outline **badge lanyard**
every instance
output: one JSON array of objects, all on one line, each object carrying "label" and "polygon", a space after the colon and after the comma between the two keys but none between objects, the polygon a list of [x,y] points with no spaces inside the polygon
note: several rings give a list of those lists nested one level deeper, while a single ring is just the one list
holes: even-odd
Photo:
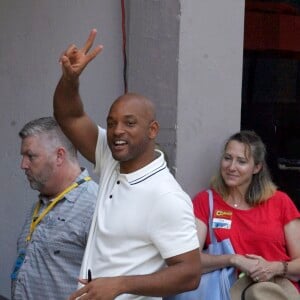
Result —
[{"label": "badge lanyard", "polygon": [[32,221],[30,226],[30,230],[28,235],[26,238],[26,242],[29,242],[36,227],[45,216],[59,201],[63,199],[65,195],[78,186],[83,183],[92,179],[88,176],[84,178],[83,179],[73,183],[73,184],[68,187],[50,202],[46,209],[44,209],[42,213],[38,216],[38,213],[41,205],[41,201],[38,202],[34,210],[33,216],[32,217]]}]

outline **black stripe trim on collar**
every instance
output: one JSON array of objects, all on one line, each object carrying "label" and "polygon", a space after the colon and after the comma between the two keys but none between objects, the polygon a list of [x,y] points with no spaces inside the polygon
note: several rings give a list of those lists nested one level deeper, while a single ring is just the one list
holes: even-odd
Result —
[{"label": "black stripe trim on collar", "polygon": [[150,174],[149,173],[133,181],[129,182],[130,185],[134,185],[146,180],[159,172],[163,170],[167,167],[165,161],[163,164],[156,169],[152,170]]}]

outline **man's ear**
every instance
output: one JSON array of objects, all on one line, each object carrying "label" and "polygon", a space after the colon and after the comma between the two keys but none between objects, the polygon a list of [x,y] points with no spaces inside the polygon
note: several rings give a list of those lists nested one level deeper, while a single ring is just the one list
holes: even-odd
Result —
[{"label": "man's ear", "polygon": [[58,165],[60,165],[64,162],[66,154],[66,150],[62,147],[58,147],[56,150],[56,160]]},{"label": "man's ear", "polygon": [[159,131],[159,123],[155,120],[151,122],[149,126],[149,133],[148,135],[149,139],[155,139]]}]

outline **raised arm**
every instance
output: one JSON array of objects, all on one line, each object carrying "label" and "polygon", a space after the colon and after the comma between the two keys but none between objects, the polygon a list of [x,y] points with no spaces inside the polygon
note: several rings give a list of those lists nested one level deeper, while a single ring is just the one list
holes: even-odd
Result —
[{"label": "raised arm", "polygon": [[93,28],[84,46],[80,49],[74,45],[70,45],[60,58],[60,62],[62,67],[62,76],[55,90],[53,103],[54,111],[54,116],[66,135],[83,156],[93,163],[95,162],[95,152],[98,130],[96,125],[85,112],[84,109],[79,92],[79,79],[80,75],[87,65],[91,61],[101,52],[103,47],[100,45],[96,46],[91,52],[90,50],[96,37],[97,31]]}]

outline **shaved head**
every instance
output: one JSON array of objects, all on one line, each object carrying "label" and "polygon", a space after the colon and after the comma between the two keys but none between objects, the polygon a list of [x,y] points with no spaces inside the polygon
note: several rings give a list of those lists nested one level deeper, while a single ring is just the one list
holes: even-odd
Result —
[{"label": "shaved head", "polygon": [[112,110],[115,105],[120,104],[123,102],[128,104],[131,103],[139,109],[140,111],[148,121],[151,121],[156,120],[156,111],[154,103],[151,100],[144,96],[140,95],[136,93],[127,93],[117,98],[113,103],[110,110]]}]

